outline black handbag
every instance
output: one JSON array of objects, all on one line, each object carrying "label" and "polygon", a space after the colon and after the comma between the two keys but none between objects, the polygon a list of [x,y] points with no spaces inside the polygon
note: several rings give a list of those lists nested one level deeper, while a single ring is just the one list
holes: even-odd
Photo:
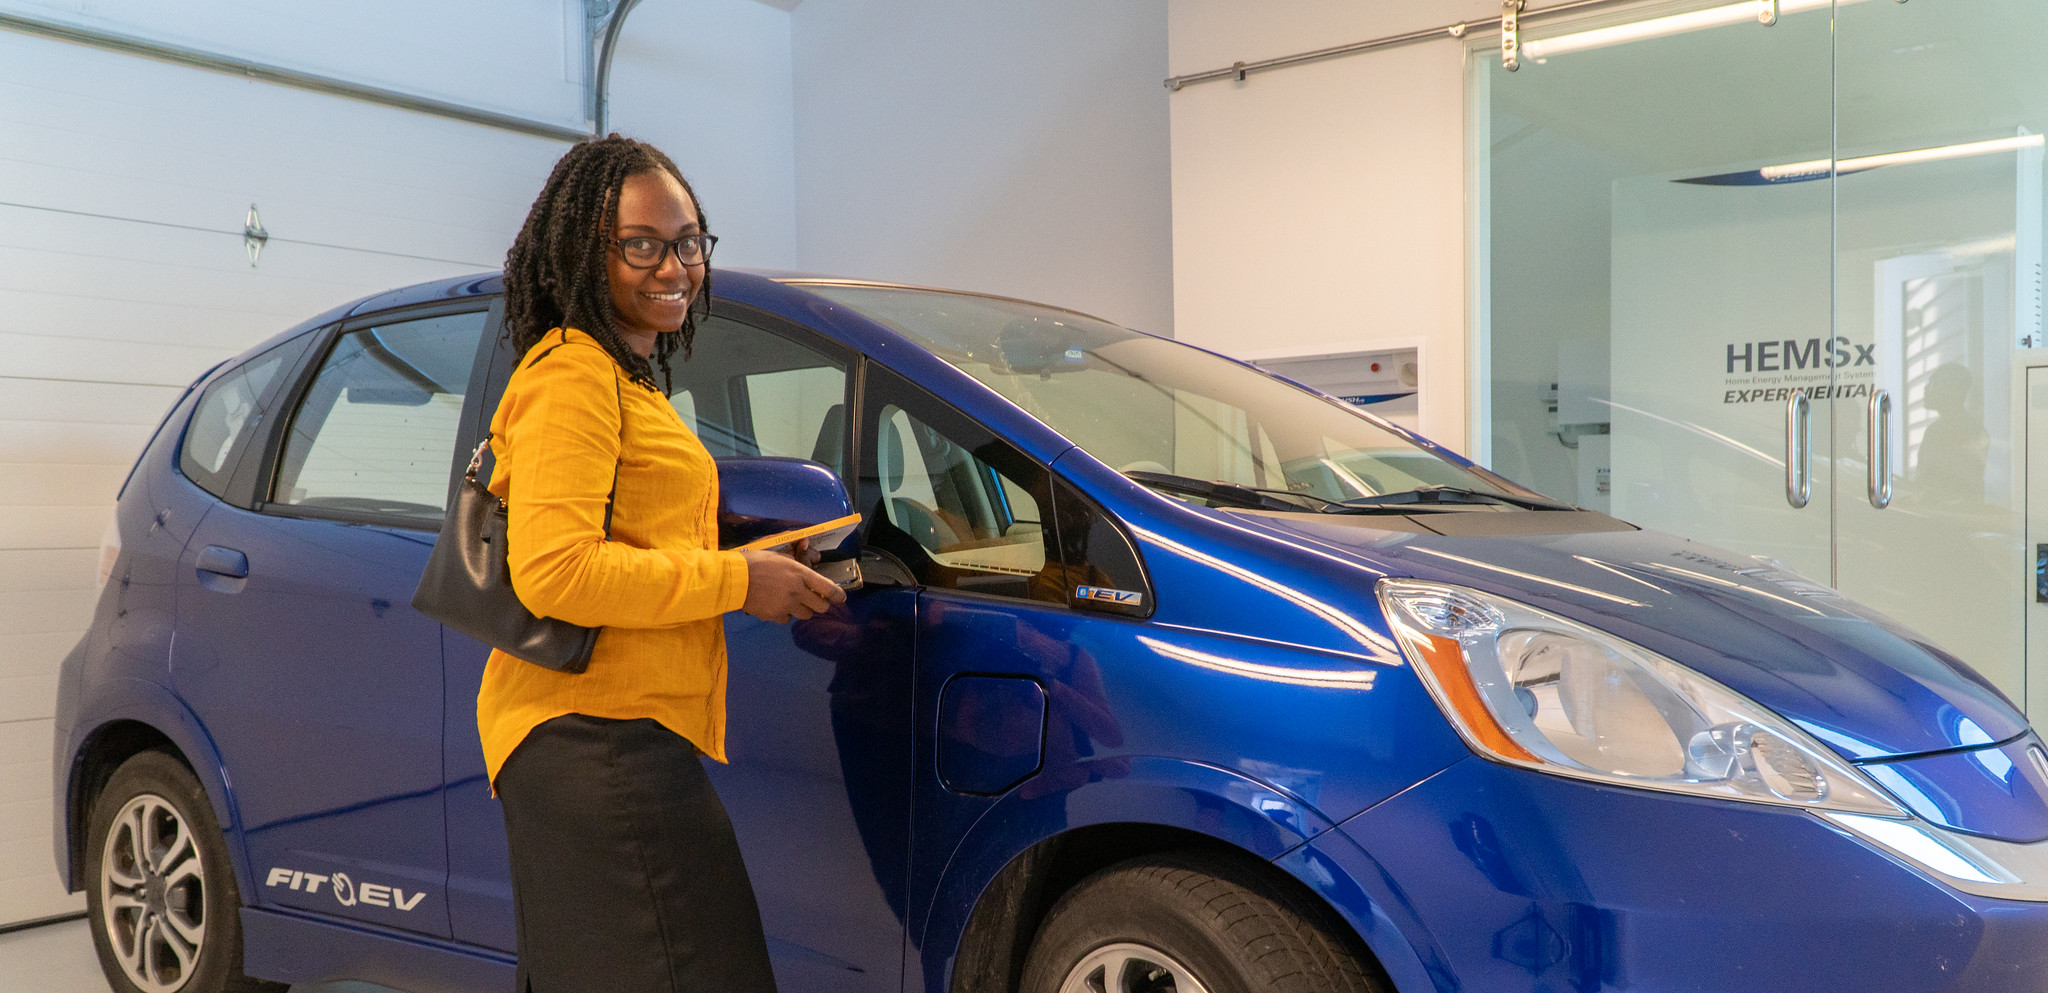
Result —
[{"label": "black handbag", "polygon": [[[443,527],[413,597],[412,606],[421,613],[462,634],[528,662],[571,674],[586,671],[600,628],[575,625],[559,619],[535,616],[518,598],[513,588],[506,549],[508,506],[476,479],[491,436],[486,435],[475,451],[445,517]],[[605,511],[604,532],[609,541],[618,474],[617,464]]]}]

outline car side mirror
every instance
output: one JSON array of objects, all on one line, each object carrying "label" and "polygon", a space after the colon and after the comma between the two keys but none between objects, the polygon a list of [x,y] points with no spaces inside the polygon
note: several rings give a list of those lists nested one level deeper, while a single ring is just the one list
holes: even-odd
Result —
[{"label": "car side mirror", "polygon": [[[721,499],[718,514],[720,548],[729,550],[853,515],[845,484],[833,470],[818,462],[796,458],[757,456],[716,459]],[[860,582],[857,560],[860,549],[857,527],[843,526],[812,538],[811,548],[823,556],[816,568],[846,589],[857,588]]]}]

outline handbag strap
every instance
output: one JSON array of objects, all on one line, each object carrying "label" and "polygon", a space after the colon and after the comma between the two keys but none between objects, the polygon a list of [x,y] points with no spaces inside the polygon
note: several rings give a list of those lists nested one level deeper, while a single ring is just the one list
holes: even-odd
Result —
[{"label": "handbag strap", "polygon": [[[615,367],[614,374],[615,396],[617,400],[621,424],[621,445],[620,456],[615,463],[613,480],[608,494],[603,526],[606,540],[610,540],[613,513],[620,469],[623,461],[623,435],[625,422],[624,418],[622,390],[618,381],[618,373]],[[564,336],[566,341],[566,330]]]},{"label": "handbag strap", "polygon": [[[621,455],[615,463],[614,474],[607,497],[603,526],[606,541],[610,541],[613,515],[619,475],[623,460],[623,443],[624,417],[622,388],[618,382],[618,373],[614,369],[615,396],[617,400],[621,424]],[[494,435],[488,431],[474,451],[465,471],[465,479],[472,483],[476,482],[484,454]],[[541,353],[527,364],[530,368],[558,348],[569,343],[563,328],[563,341]]]}]

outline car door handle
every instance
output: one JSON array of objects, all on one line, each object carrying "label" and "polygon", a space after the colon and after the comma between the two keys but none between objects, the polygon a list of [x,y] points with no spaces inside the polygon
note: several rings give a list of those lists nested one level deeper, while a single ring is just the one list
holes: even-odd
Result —
[{"label": "car door handle", "polygon": [[221,546],[208,546],[199,553],[196,562],[196,568],[200,571],[230,578],[243,579],[249,575],[249,566],[247,556],[241,551]]}]

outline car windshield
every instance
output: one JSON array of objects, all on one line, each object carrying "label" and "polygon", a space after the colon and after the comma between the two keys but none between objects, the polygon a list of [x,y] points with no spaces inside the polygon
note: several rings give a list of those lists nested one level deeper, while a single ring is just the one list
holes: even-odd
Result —
[{"label": "car windshield", "polygon": [[[1282,501],[1276,509],[1328,509],[1330,504],[1405,493],[1445,491],[1481,498],[1509,494],[1501,486],[1428,452],[1345,407],[1202,350],[1051,307],[941,291],[807,282],[803,289],[837,302],[907,336],[1016,404],[1104,463],[1149,484],[1223,483]],[[1186,487],[1181,496],[1204,496],[1199,487]]]}]

